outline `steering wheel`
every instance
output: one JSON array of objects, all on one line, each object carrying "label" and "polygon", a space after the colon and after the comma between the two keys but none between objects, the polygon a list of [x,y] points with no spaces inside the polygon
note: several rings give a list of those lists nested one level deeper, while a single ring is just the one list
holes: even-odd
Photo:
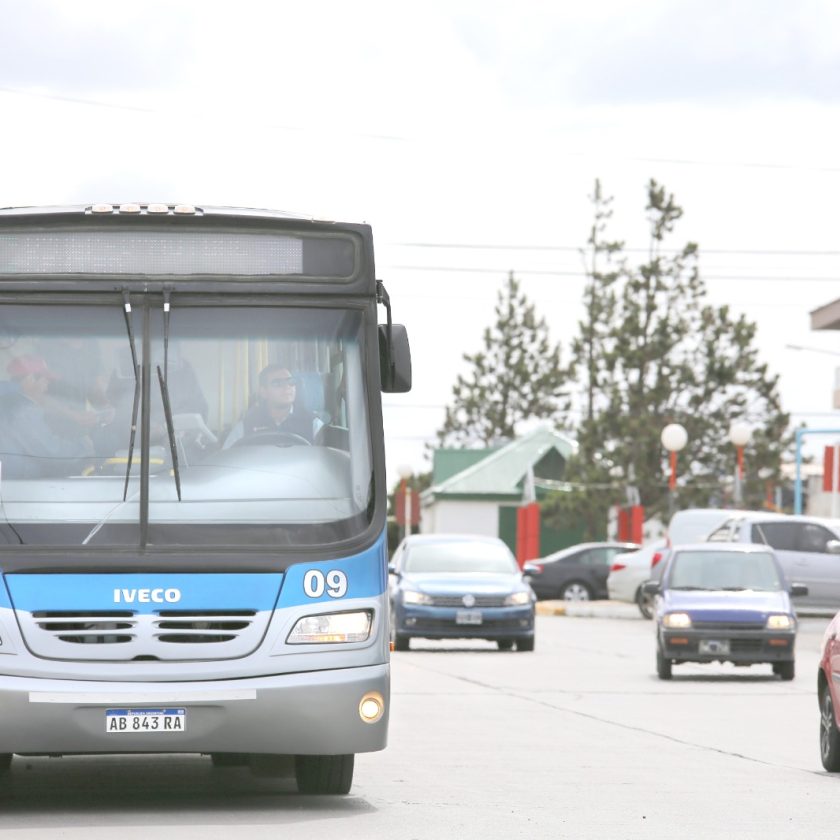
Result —
[{"label": "steering wheel", "polygon": [[280,447],[287,447],[299,445],[312,446],[311,442],[304,437],[295,433],[279,431],[267,431],[247,435],[234,442],[233,446],[268,445],[272,445]]}]

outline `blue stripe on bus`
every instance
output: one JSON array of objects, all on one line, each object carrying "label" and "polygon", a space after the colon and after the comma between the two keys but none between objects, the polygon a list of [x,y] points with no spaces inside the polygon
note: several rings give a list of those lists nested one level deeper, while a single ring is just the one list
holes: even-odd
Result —
[{"label": "blue stripe on bus", "polygon": [[157,573],[107,574],[72,574],[7,574],[6,581],[15,609],[29,611],[53,611],[128,610],[142,614],[150,614],[165,610],[269,610],[274,608],[283,574],[179,574]]},{"label": "blue stripe on bus", "polygon": [[[362,553],[336,560],[295,564],[288,568],[282,586],[278,607],[287,607],[318,603],[334,603],[339,604],[346,599],[377,597],[385,591],[387,584],[387,550],[384,532],[374,545]],[[330,594],[330,572],[339,572],[344,574],[346,582],[346,591],[339,597]],[[313,586],[311,581],[308,592],[305,586],[307,572],[316,572],[323,576],[324,584],[323,594],[312,596]]]},{"label": "blue stripe on bus", "polygon": [[[5,578],[7,588],[0,586],[0,608],[7,607],[28,611],[53,611],[129,610],[143,614],[152,614],[164,610],[264,610],[318,603],[340,603],[346,599],[376,597],[385,591],[387,584],[387,552],[384,532],[374,545],[359,554],[335,560],[299,563],[290,566],[285,573],[209,573],[181,574],[177,573],[7,574]],[[335,588],[329,583],[336,580],[346,582],[346,587]],[[324,581],[323,591],[317,595],[319,579]],[[330,576],[331,571],[341,573],[338,577]]]}]

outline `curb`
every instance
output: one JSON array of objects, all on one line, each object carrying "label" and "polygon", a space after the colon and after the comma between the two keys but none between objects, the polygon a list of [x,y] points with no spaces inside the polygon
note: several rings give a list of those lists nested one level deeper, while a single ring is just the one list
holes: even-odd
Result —
[{"label": "curb", "polygon": [[564,616],[576,618],[604,618],[613,619],[644,620],[635,604],[616,601],[573,601],[569,602],[548,600],[536,603],[536,611],[538,615],[557,616]]},{"label": "curb", "polygon": [[566,615],[566,606],[563,602],[547,601],[543,601],[536,604],[536,614],[543,615],[562,616]]}]

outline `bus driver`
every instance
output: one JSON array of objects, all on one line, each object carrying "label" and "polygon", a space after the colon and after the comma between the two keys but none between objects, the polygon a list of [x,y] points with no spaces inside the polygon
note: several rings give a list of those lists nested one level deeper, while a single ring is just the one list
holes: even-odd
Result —
[{"label": "bus driver", "polygon": [[224,443],[223,448],[228,448],[239,441],[250,436],[274,433],[290,434],[300,436],[312,444],[323,422],[312,413],[303,408],[297,401],[297,381],[284,364],[274,363],[265,367],[259,374],[258,400],[254,405],[247,409],[240,420],[233,426]]}]

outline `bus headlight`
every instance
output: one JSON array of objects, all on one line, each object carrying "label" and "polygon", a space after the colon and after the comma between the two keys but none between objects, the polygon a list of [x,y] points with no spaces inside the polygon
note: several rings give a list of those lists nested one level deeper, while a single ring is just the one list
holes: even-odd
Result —
[{"label": "bus headlight", "polygon": [[378,692],[373,691],[368,693],[363,696],[359,704],[359,714],[363,722],[372,724],[380,720],[384,713],[384,701],[382,695]]},{"label": "bus headlight", "polygon": [[286,640],[288,644],[326,644],[362,642],[369,638],[372,624],[373,611],[365,610],[355,612],[333,613],[307,616],[299,619]]}]

